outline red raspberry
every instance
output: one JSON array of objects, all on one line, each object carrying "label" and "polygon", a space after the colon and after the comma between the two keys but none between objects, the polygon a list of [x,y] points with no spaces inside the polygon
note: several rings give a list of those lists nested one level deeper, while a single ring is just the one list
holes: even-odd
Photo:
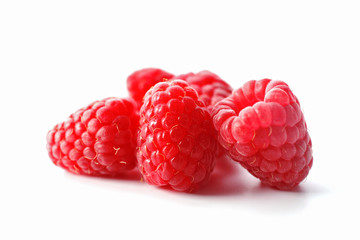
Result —
[{"label": "red raspberry", "polygon": [[246,83],[240,88],[234,91],[232,95],[216,104],[213,110],[213,122],[215,127],[219,132],[219,141],[233,159],[237,161],[253,175],[261,180],[265,184],[281,189],[291,189],[300,183],[308,174],[313,162],[312,149],[312,143],[307,130],[307,126],[298,100],[294,95],[286,83],[279,81],[273,81],[269,79],[265,79],[258,81],[250,81]]},{"label": "red raspberry", "polygon": [[232,92],[232,87],[228,83],[223,80],[217,75],[209,71],[204,70],[196,74],[190,73],[185,74],[174,77],[175,78],[184,80],[188,82],[190,86],[194,88],[199,94],[199,99],[203,101],[207,107],[208,105],[211,111],[212,106],[224,98],[229,96]]},{"label": "red raspberry", "polygon": [[138,70],[129,75],[127,79],[127,86],[129,93],[130,96],[138,103],[138,107],[140,108],[142,103],[143,98],[145,94],[151,87],[157,83],[167,79],[173,78],[173,74],[166,72],[163,70],[156,68],[143,68],[145,69]]},{"label": "red raspberry", "polygon": [[147,183],[162,186],[169,186],[178,191],[186,191],[191,192],[201,184],[207,181],[214,167],[214,154],[216,150],[216,132],[212,125],[210,113],[201,101],[198,101],[198,93],[184,81],[180,80],[172,80],[170,81],[158,83],[146,93],[143,104],[140,111],[140,131],[138,137],[138,145],[139,149],[137,155],[138,167],[144,178]]},{"label": "red raspberry", "polygon": [[[218,102],[231,94],[233,89],[228,83],[223,80],[216,74],[206,70],[193,74],[195,73],[189,73],[173,77],[177,79],[182,79],[188,82],[190,86],[194,88],[199,94],[199,99],[203,101],[206,106],[207,106],[210,113],[213,106]],[[225,155],[225,150],[219,145],[217,148],[216,156],[220,161],[217,162],[221,164],[223,161],[222,157]]]},{"label": "red raspberry", "polygon": [[115,176],[122,172],[132,169],[136,163],[136,132],[138,128],[138,116],[135,110],[135,103],[129,99],[107,98],[100,101],[96,101],[85,108],[80,109],[71,115],[68,120],[57,125],[47,133],[47,149],[50,157],[54,164],[63,168],[72,173],[99,176]]}]

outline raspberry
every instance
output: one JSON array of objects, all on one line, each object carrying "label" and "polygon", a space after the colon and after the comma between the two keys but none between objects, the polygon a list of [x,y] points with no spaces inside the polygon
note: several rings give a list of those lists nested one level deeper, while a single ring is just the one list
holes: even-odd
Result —
[{"label": "raspberry", "polygon": [[240,88],[234,91],[232,95],[224,99],[216,104],[213,109],[213,122],[215,127],[218,131],[218,139],[222,146],[228,150],[228,154],[245,168],[253,175],[266,184],[279,189],[291,189],[298,185],[307,175],[312,166],[313,161],[312,150],[312,143],[307,130],[307,126],[298,100],[285,82],[279,81],[275,81],[267,79],[257,81],[250,81],[246,83]]},{"label": "raspberry", "polygon": [[156,68],[143,68],[145,69],[138,70],[129,75],[127,79],[127,86],[129,93],[129,95],[137,102],[139,109],[141,105],[143,98],[145,94],[151,87],[157,83],[167,79],[173,78],[173,74],[167,72],[163,70]]},{"label": "raspberry", "polygon": [[203,101],[206,106],[211,110],[212,106],[224,98],[228,96],[232,93],[232,87],[217,75],[209,71],[204,70],[196,74],[190,73],[185,74],[174,77],[175,78],[184,80],[188,82],[190,86],[194,88],[199,94],[199,99]]},{"label": "raspberry", "polygon": [[212,124],[210,113],[201,101],[199,101],[197,92],[183,80],[171,80],[164,82],[158,83],[146,93],[143,104],[140,111],[140,131],[138,135],[138,145],[139,149],[137,155],[138,167],[145,181],[150,184],[161,186],[169,186],[175,190],[191,192],[207,181],[214,167],[215,161],[214,155],[216,151],[217,142],[216,139],[216,132]]},{"label": "raspberry", "polygon": [[[204,70],[195,74],[191,72],[173,77],[176,79],[181,79],[186,81],[192,87],[197,91],[199,95],[199,99],[203,101],[205,105],[211,113],[211,110],[214,105],[222,99],[231,95],[233,89],[228,83],[223,80],[216,74],[206,70]],[[219,160],[218,163],[222,163],[225,155],[225,151],[218,142],[216,157]]]},{"label": "raspberry", "polygon": [[136,164],[136,133],[138,126],[138,116],[135,110],[135,103],[129,99],[107,98],[100,101],[96,101],[86,107],[81,109],[70,115],[67,121],[58,124],[51,130],[47,133],[47,149],[50,157],[54,164],[61,167],[70,172],[80,174],[98,176],[115,176],[122,172],[132,169]]}]

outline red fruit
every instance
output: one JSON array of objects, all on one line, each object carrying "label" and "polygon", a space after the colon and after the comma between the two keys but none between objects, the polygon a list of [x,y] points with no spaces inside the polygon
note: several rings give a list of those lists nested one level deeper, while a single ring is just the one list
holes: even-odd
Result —
[{"label": "red fruit", "polygon": [[143,68],[145,69],[138,70],[128,76],[127,81],[127,86],[129,93],[130,96],[138,103],[138,107],[140,108],[142,103],[143,98],[145,94],[151,87],[157,83],[173,77],[173,74],[166,72],[163,70],[156,68]]},{"label": "red fruit", "polygon": [[292,189],[302,181],[308,174],[313,162],[312,149],[312,143],[308,133],[306,123],[299,102],[286,83],[279,81],[273,81],[269,79],[265,79],[258,81],[250,81],[246,83],[240,88],[234,91],[232,95],[224,99],[216,104],[213,110],[213,122],[215,127],[218,131],[218,138],[223,147],[227,149],[230,156],[248,170],[253,175],[261,180],[265,184],[281,189]]},{"label": "red fruit", "polygon": [[136,165],[136,156],[135,152],[136,144],[136,132],[138,128],[138,115],[135,109],[135,104],[131,99],[107,98],[103,100],[94,102],[85,108],[83,108],[70,115],[68,120],[57,125],[47,133],[47,149],[50,157],[54,164],[63,168],[68,171],[73,173],[97,176],[114,176],[131,169]]},{"label": "red fruit", "polygon": [[199,95],[199,99],[203,101],[205,105],[209,107],[211,111],[212,106],[224,98],[228,96],[232,93],[232,87],[217,75],[209,71],[204,70],[196,74],[192,73],[182,74],[184,75],[175,76],[174,79],[181,79],[187,81],[191,87],[192,87],[197,91]]},{"label": "red fruit", "polygon": [[[183,75],[175,76],[174,79],[182,79],[188,82],[190,86],[194,88],[199,94],[199,99],[203,101],[205,105],[211,113],[213,106],[218,102],[231,94],[233,89],[228,83],[223,80],[217,75],[209,71],[205,70],[195,74],[191,72]],[[225,154],[225,150],[219,145],[217,148],[216,158],[220,159],[219,163],[221,163]]]},{"label": "red fruit", "polygon": [[213,127],[209,111],[199,99],[197,92],[184,81],[180,80],[170,80],[170,81],[158,83],[146,93],[143,104],[140,111],[140,131],[138,137],[138,145],[139,149],[137,155],[138,167],[144,178],[147,183],[162,186],[169,186],[178,191],[186,191],[191,192],[201,184],[207,181],[214,167],[214,156],[217,144],[216,137],[216,133]]}]

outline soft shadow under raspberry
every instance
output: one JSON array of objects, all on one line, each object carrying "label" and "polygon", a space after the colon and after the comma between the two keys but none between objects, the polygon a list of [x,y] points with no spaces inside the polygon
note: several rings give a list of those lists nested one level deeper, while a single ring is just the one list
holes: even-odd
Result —
[{"label": "soft shadow under raspberry", "polygon": [[217,164],[214,170],[208,183],[193,193],[199,195],[219,196],[230,195],[237,195],[242,193],[245,191],[246,187],[241,179],[242,174],[241,172],[240,165],[229,159],[224,157],[224,158],[218,160]]}]

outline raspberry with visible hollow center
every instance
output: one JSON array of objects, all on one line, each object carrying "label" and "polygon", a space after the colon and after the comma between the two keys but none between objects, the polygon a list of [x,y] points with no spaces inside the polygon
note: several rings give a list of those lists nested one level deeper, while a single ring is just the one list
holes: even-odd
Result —
[{"label": "raspberry with visible hollow center", "polygon": [[307,126],[298,100],[286,83],[279,81],[275,81],[267,79],[256,81],[249,81],[240,88],[234,91],[232,95],[217,103],[212,110],[214,127],[218,130],[218,139],[222,146],[228,150],[228,154],[245,168],[253,175],[258,178],[264,183],[279,189],[291,189],[298,185],[307,175],[312,166],[313,161],[312,150],[312,143],[307,130]]},{"label": "raspberry with visible hollow center", "polygon": [[140,111],[140,131],[138,137],[138,145],[139,149],[137,153],[138,167],[144,178],[147,183],[160,186],[169,186],[178,191],[184,191],[191,192],[207,181],[214,167],[215,161],[214,155],[217,147],[216,134],[208,109],[204,106],[203,102],[199,101],[197,92],[184,81],[180,80],[170,80],[170,81],[158,83],[146,93],[143,104]]},{"label": "raspberry with visible hollow center", "polygon": [[51,130],[47,133],[47,149],[50,157],[54,164],[70,172],[77,174],[100,176],[115,176],[120,174],[125,171],[133,169],[136,164],[136,134],[138,127],[138,121],[139,117],[135,108],[135,102],[129,99],[111,98],[107,98],[100,101],[96,101],[86,107],[81,109],[70,115],[67,121],[58,124]]}]

